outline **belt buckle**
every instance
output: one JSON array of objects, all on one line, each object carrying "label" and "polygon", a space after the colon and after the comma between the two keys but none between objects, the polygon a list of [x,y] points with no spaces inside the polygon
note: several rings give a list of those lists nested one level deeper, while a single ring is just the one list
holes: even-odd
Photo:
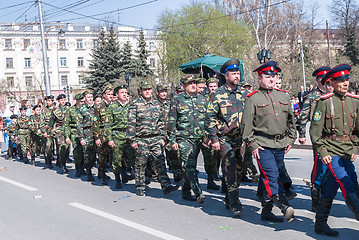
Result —
[{"label": "belt buckle", "polygon": [[281,137],[281,135],[275,135],[274,138],[275,141],[279,141]]}]

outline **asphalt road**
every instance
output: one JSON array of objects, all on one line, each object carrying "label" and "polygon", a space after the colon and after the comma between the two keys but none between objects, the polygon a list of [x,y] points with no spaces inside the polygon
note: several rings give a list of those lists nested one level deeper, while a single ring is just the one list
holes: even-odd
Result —
[{"label": "asphalt road", "polygon": [[[240,198],[245,208],[242,217],[238,219],[232,218],[232,213],[223,205],[224,195],[218,191],[206,190],[206,178],[201,154],[199,160],[200,182],[206,196],[204,204],[182,200],[180,190],[165,196],[162,192],[158,183],[151,183],[146,191],[146,196],[140,197],[135,195],[134,180],[125,185],[123,190],[114,190],[114,175],[110,173],[112,179],[109,186],[100,186],[98,180],[92,183],[86,182],[84,176],[80,179],[74,178],[75,171],[73,164],[67,164],[71,167],[68,175],[60,175],[54,170],[44,169],[44,160],[36,158],[36,166],[26,165],[21,162],[4,159],[4,152],[0,159],[0,217],[0,239],[14,240],[33,239],[40,240],[45,239],[57,240],[72,239],[207,239],[328,239],[314,232],[314,213],[310,212],[311,205],[309,188],[302,182],[303,177],[309,179],[310,170],[312,166],[311,150],[293,149],[286,155],[285,161],[289,173],[292,177],[298,196],[290,202],[296,210],[296,221],[292,223],[273,223],[260,220],[260,203],[255,194],[256,186],[252,184],[243,184],[240,188]],[[339,239],[359,239],[359,225],[345,204],[339,191],[333,205],[329,224],[340,232]],[[274,212],[280,216],[280,210],[275,208]],[[359,157],[355,164],[358,170]]]}]

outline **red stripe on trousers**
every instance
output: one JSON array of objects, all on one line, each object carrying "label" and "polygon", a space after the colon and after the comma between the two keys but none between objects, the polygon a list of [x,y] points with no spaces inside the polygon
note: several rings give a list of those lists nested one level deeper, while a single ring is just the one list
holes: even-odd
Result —
[{"label": "red stripe on trousers", "polygon": [[259,161],[259,160],[256,159],[259,167],[265,179],[264,184],[270,198],[271,196],[272,198],[272,194],[269,184],[269,180]]},{"label": "red stripe on trousers", "polygon": [[346,199],[347,194],[346,193],[346,189],[345,191],[344,185],[338,178],[334,172],[333,168],[332,167],[331,163],[329,163],[328,166],[329,169],[331,173],[332,173],[336,180],[336,182],[338,182],[340,186],[344,199]]}]

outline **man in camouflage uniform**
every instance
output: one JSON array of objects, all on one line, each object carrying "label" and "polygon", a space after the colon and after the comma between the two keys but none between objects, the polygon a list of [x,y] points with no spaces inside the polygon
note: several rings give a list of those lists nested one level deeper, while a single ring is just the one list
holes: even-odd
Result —
[{"label": "man in camouflage uniform", "polygon": [[[300,144],[305,144],[306,140],[306,125],[311,119],[313,115],[316,104],[320,97],[326,93],[326,89],[323,83],[321,82],[325,74],[331,70],[331,68],[326,66],[322,66],[314,71],[312,75],[314,77],[316,77],[317,88],[312,91],[308,94],[304,100],[302,109],[298,118],[296,122],[297,128],[299,135],[299,140]],[[314,163],[311,175],[311,180],[312,186],[311,190],[312,206],[312,211],[316,212],[317,207],[319,198],[319,189],[322,185],[322,181],[325,173],[327,169],[327,166],[322,164],[320,160],[318,155],[313,148]]]},{"label": "man in camouflage uniform", "polygon": [[[113,171],[115,175],[115,179],[116,183],[115,188],[120,189],[122,188],[121,177],[122,175],[122,180],[125,184],[128,180],[126,172],[126,165],[123,160],[125,156],[130,157],[131,155],[131,148],[130,144],[126,141],[126,133],[128,113],[128,109],[129,105],[126,100],[127,100],[127,85],[120,85],[114,89],[113,93],[117,100],[107,107],[104,126],[104,134],[108,142],[109,147],[113,150],[113,158],[112,165]],[[128,165],[133,165],[130,161]],[[132,160],[131,158],[128,160]]]},{"label": "man in camouflage uniform", "polygon": [[56,136],[55,140],[57,147],[58,145],[59,151],[57,152],[57,156],[59,164],[60,169],[59,173],[61,174],[69,172],[68,171],[67,167],[66,169],[66,164],[67,160],[69,157],[69,146],[66,142],[65,131],[65,120],[67,108],[65,105],[66,103],[66,98],[65,94],[60,94],[57,98],[59,105],[53,109],[52,114],[49,121],[49,129],[50,129],[53,136]]},{"label": "man in camouflage uniform", "polygon": [[[210,144],[210,140],[205,137],[203,141],[202,145],[200,145],[200,150],[202,151],[204,162],[205,171],[207,174],[207,189],[218,190],[221,188],[214,182],[214,178],[217,174],[217,169],[218,171],[217,164],[218,164],[216,157],[218,158],[218,151],[214,151],[211,147]],[[206,101],[206,106],[208,105],[210,94],[208,93],[205,94],[206,83],[206,79],[202,78],[197,78],[196,81],[196,89],[197,93],[202,95],[205,97]]]},{"label": "man in camouflage uniform", "polygon": [[80,113],[79,110],[81,106],[84,102],[83,100],[83,96],[80,92],[74,96],[74,100],[76,101],[76,104],[68,108],[66,113],[64,128],[65,126],[65,134],[66,142],[69,146],[72,142],[73,152],[73,156],[75,164],[76,174],[75,172],[75,177],[79,177],[86,174],[84,170],[84,159],[82,145],[81,147],[79,136],[78,138],[77,125],[77,120]]},{"label": "man in camouflage uniform", "polygon": [[54,168],[52,167],[53,153],[53,138],[50,132],[48,125],[54,106],[54,97],[55,96],[51,95],[45,97],[46,105],[42,110],[41,116],[42,122],[41,120],[40,127],[42,132],[43,138],[43,147],[44,151],[45,163],[49,168]]},{"label": "man in camouflage uniform", "polygon": [[5,132],[8,135],[9,139],[9,143],[8,147],[7,156],[9,159],[10,157],[14,158],[16,154],[15,148],[13,147],[16,142],[16,129],[17,115],[10,115],[11,123],[6,127]]},{"label": "man in camouflage uniform", "polygon": [[31,125],[30,132],[30,146],[31,162],[34,166],[35,164],[35,156],[40,154],[41,147],[41,143],[42,135],[40,127],[41,119],[41,108],[38,104],[33,107],[34,115],[30,116]]},{"label": "man in camouflage uniform", "polygon": [[226,191],[225,204],[233,213],[234,217],[239,217],[242,211],[242,205],[239,200],[238,195],[238,176],[241,176],[242,157],[240,153],[240,148],[242,144],[241,131],[241,124],[244,100],[244,96],[239,87],[238,84],[240,80],[239,61],[238,59],[229,59],[221,68],[221,74],[223,74],[225,78],[225,84],[216,90],[210,97],[210,101],[208,107],[205,126],[213,149],[220,152],[222,164],[223,177],[226,185]]},{"label": "man in camouflage uniform", "polygon": [[[168,135],[166,135],[166,140],[165,151],[166,155],[167,163],[169,167],[173,172],[174,176],[174,181],[179,183],[182,179],[182,166],[181,162],[179,158],[179,151],[177,150],[178,151],[173,150],[171,144],[168,139]],[[157,99],[162,103],[165,113],[165,127],[166,125],[167,127],[170,108],[170,102],[167,98],[168,93],[167,91],[167,87],[163,84],[159,84],[157,87]]]},{"label": "man in camouflage uniform", "polygon": [[80,143],[83,147],[84,161],[84,166],[87,172],[87,181],[95,181],[94,180],[91,170],[93,166],[94,168],[96,158],[95,149],[94,136],[93,132],[94,128],[94,124],[96,120],[95,118],[95,114],[93,96],[93,90],[86,90],[83,94],[85,100],[84,104],[80,107],[77,122],[77,127],[78,135],[80,139]]},{"label": "man in camouflage uniform", "polygon": [[31,126],[30,120],[28,116],[26,116],[27,108],[25,107],[21,107],[20,110],[21,115],[18,119],[15,126],[15,132],[16,138],[19,154],[20,160],[23,160],[26,165],[29,161],[27,157],[27,155],[29,151],[30,130]]},{"label": "man in camouflage uniform", "polygon": [[106,174],[106,163],[109,157],[111,149],[110,148],[104,134],[104,130],[106,110],[112,101],[113,94],[113,90],[112,85],[109,85],[104,88],[102,95],[102,102],[95,106],[95,119],[96,117],[94,128],[94,133],[95,143],[97,147],[98,151],[98,179],[101,179],[101,185],[107,185],[107,179],[109,178]]},{"label": "man in camouflage uniform", "polygon": [[172,185],[166,171],[164,151],[163,151],[165,136],[164,111],[160,102],[152,98],[152,87],[150,81],[143,81],[140,85],[140,92],[141,96],[132,102],[129,108],[128,124],[127,129],[126,136],[131,145],[136,151],[136,161],[135,165],[136,183],[136,194],[140,196],[144,196],[145,182],[145,170],[148,159],[152,157],[159,175],[159,179],[163,193],[167,194],[178,189],[179,185]]},{"label": "man in camouflage uniform", "polygon": [[[186,92],[174,96],[171,102],[167,130],[172,147],[175,151],[180,150],[180,158],[184,165],[184,173],[182,185],[182,198],[186,200],[195,201],[197,200],[200,204],[204,202],[205,198],[199,183],[196,167],[199,153],[205,133],[204,132],[204,121],[206,109],[206,99],[196,91],[196,80],[193,74],[182,76],[181,81]],[[195,197],[191,194],[191,188],[195,195]]]},{"label": "man in camouflage uniform", "polygon": [[295,119],[291,106],[289,94],[285,91],[280,89],[274,88],[277,74],[280,70],[275,61],[271,61],[262,65],[254,71],[258,73],[259,84],[260,88],[247,95],[244,110],[242,122],[242,136],[252,154],[257,161],[261,174],[261,180],[264,184],[266,191],[262,198],[262,207],[261,219],[278,222],[282,222],[283,218],[275,216],[272,211],[274,201],[279,209],[280,208],[287,221],[290,222],[294,220],[294,209],[290,206],[286,197],[284,189],[280,183],[279,171],[283,166],[284,155],[290,150],[296,138]]}]

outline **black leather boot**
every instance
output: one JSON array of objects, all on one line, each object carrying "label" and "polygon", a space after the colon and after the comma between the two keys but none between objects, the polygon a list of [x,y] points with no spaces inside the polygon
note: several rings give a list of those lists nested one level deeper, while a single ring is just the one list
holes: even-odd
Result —
[{"label": "black leather boot", "polygon": [[84,168],[84,163],[80,163],[79,166],[79,170],[81,175],[87,175],[87,174]]},{"label": "black leather boot", "polygon": [[76,168],[75,177],[80,177],[81,175],[79,167],[79,164],[75,164],[75,170]]},{"label": "black leather boot", "polygon": [[323,234],[329,236],[336,236],[340,233],[339,232],[332,229],[331,229],[327,223],[327,220],[329,215],[333,200],[331,199],[324,199],[320,198],[318,202],[318,205],[316,214],[315,219],[316,219],[315,224],[315,232],[319,234]]},{"label": "black leather boot", "polygon": [[31,165],[35,165],[35,156],[31,156]]},{"label": "black leather boot", "polygon": [[120,173],[121,175],[122,181],[125,185],[128,181],[128,177],[127,172],[125,168],[122,168]]},{"label": "black leather boot", "polygon": [[319,194],[319,189],[312,189],[311,193],[312,205],[312,210],[313,212],[317,212],[319,199],[320,195]]},{"label": "black leather boot", "polygon": [[268,195],[269,194],[265,194],[261,201],[262,207],[261,220],[265,221],[282,222],[283,222],[283,218],[277,216],[272,213],[273,203],[272,197],[271,199]]},{"label": "black leather boot", "polygon": [[285,195],[284,194],[280,194],[278,195],[276,194],[272,196],[272,198],[277,207],[280,208],[284,216],[288,222],[291,222],[295,220],[294,213],[294,208],[291,206],[289,204]]},{"label": "black leather boot", "polygon": [[92,174],[91,168],[87,168],[86,170],[87,174],[87,181],[95,181],[95,180]]},{"label": "black leather boot", "polygon": [[105,175],[105,170],[101,170],[100,172],[101,178],[101,185],[108,185],[107,178],[106,173]]},{"label": "black leather boot", "polygon": [[207,185],[207,189],[218,190],[221,188],[217,185],[216,184],[213,179],[213,174],[210,173],[206,175],[208,175]]},{"label": "black leather boot", "polygon": [[223,176],[221,186],[221,193],[227,193],[227,187]]},{"label": "black leather boot", "polygon": [[354,192],[350,193],[348,193],[346,197],[345,202],[349,208],[354,214],[357,221],[358,220],[359,222],[359,199],[356,193]]},{"label": "black leather boot", "polygon": [[123,187],[121,181],[121,179],[120,174],[115,174],[115,180],[116,182],[115,189],[122,189]]}]

